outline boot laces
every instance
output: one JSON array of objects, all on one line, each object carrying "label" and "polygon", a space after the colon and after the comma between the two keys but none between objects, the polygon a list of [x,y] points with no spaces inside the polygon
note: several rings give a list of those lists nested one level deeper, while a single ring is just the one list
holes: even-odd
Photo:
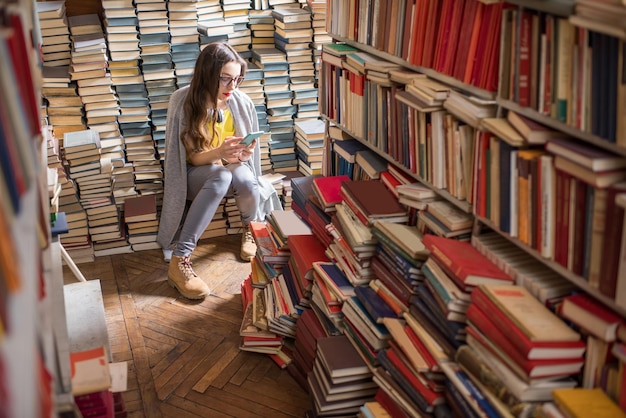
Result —
[{"label": "boot laces", "polygon": [[179,268],[187,280],[198,276],[195,272],[192,267],[192,262],[190,261],[190,257],[181,257],[178,264]]}]

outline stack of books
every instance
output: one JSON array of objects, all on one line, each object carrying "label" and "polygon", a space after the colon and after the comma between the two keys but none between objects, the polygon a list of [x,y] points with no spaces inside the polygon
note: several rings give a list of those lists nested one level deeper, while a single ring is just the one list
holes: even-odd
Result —
[{"label": "stack of books", "polygon": [[249,226],[257,247],[256,260],[268,264],[276,271],[281,271],[288,261],[291,253],[287,248],[280,249],[277,243],[273,238],[266,222],[252,221]]},{"label": "stack of books", "polygon": [[380,181],[364,180],[357,180],[359,181],[343,182],[341,189],[341,194],[345,203],[362,223],[367,226],[371,226],[375,220],[381,220],[398,223],[406,223],[408,220],[408,215],[406,209],[400,205],[395,197]]},{"label": "stack of books", "polygon": [[150,249],[158,249],[160,247],[156,240],[158,229],[158,223],[156,198],[154,194],[151,195],[142,195],[125,199],[124,204],[124,219],[128,232],[127,237],[133,251],[138,251]]},{"label": "stack of books", "polygon": [[251,35],[251,31],[249,27],[249,11],[251,7],[251,2],[244,0],[222,0],[222,6],[224,14],[224,19],[227,24],[233,26],[233,31],[228,34],[228,44],[232,46],[245,60],[251,57],[250,46],[252,42]]},{"label": "stack of books", "polygon": [[[480,285],[472,291],[471,304],[467,312],[468,325],[467,330],[467,342],[473,353],[500,381],[504,382],[507,389],[518,402],[535,402],[551,400],[554,389],[574,387],[577,383],[572,377],[580,372],[584,363],[585,344],[580,335],[527,291],[524,287],[512,285]],[[526,312],[533,312],[532,318]],[[506,335],[500,330],[507,329]]]},{"label": "stack of books", "polygon": [[107,44],[109,49],[111,61],[116,62],[131,62],[139,59],[140,53],[139,44],[139,40],[136,29],[137,19],[133,2],[128,0],[116,3],[105,1],[103,4]]},{"label": "stack of books", "polygon": [[[334,157],[333,166],[335,173],[339,175],[346,175],[354,180],[354,168],[356,160],[356,156],[357,152],[367,149],[366,145],[359,141],[350,137],[346,138],[344,132],[335,127],[331,126],[329,128],[329,135],[333,141],[333,153]],[[333,133],[340,135],[334,137]]]},{"label": "stack of books", "polygon": [[272,16],[272,12],[269,8],[259,9],[249,10],[249,27],[251,31],[252,41],[252,48],[259,47],[274,47],[274,17]]},{"label": "stack of books", "polygon": [[418,214],[418,227],[423,233],[428,233],[447,238],[454,238],[463,241],[469,241],[473,224],[473,219],[472,215],[463,211],[448,201],[442,200],[438,200],[427,203],[425,210],[421,210]]},{"label": "stack of books", "polygon": [[225,199],[225,203],[224,208],[228,226],[227,227],[227,234],[241,234],[243,231],[243,222],[241,218],[241,214],[237,206],[235,198],[231,196],[227,196]]},{"label": "stack of books", "polygon": [[308,373],[312,371],[314,366],[316,355],[317,345],[317,341],[322,338],[330,335],[321,322],[315,311],[311,309],[305,309],[302,313],[297,323],[295,341],[294,339],[293,362],[287,369],[288,371],[300,385],[304,389],[308,391],[309,387],[307,380]]},{"label": "stack of books", "polygon": [[285,338],[268,330],[267,321],[263,320],[262,315],[264,312],[263,293],[261,289],[253,288],[251,275],[241,283],[241,291],[243,310],[243,319],[240,328],[240,350],[263,353],[273,355],[278,355]]},{"label": "stack of books", "polygon": [[332,38],[329,34],[326,27],[327,13],[327,0],[314,0],[307,3],[311,9],[312,13],[313,43],[312,44],[313,53],[313,57],[315,68],[315,78],[318,79],[318,77],[321,65],[321,59],[322,45],[332,43]]},{"label": "stack of books", "polygon": [[60,1],[38,2],[35,5],[37,17],[39,20],[39,24],[41,36],[41,44],[42,60],[43,66],[67,66],[70,62],[70,56],[71,46],[66,13],[65,0]]},{"label": "stack of books", "polygon": [[313,370],[309,372],[307,378],[313,399],[316,416],[341,416],[356,415],[362,405],[367,402],[373,400],[377,390],[377,385],[372,380],[372,374],[367,365],[359,355],[345,335],[323,337],[317,340],[317,350]]},{"label": "stack of books", "polygon": [[[204,0],[196,2],[196,10],[198,27],[196,29],[199,35],[200,49],[203,49],[206,45],[214,40],[219,40],[208,36],[202,33],[201,24],[203,28],[210,27],[210,21],[212,20],[223,19],[223,10],[219,0]],[[218,39],[223,41],[227,40],[227,36],[224,35]]]},{"label": "stack of books", "polygon": [[197,31],[197,27],[198,17],[196,7],[197,1],[177,1],[177,2],[167,2],[168,15],[171,38],[171,51],[176,80],[176,84],[178,88],[188,85],[190,83],[194,68],[196,59],[200,51],[199,35]]},{"label": "stack of books", "polygon": [[294,122],[295,132],[296,153],[298,158],[298,168],[301,173],[305,175],[321,174],[322,170],[323,149],[325,133],[325,122],[319,119],[308,119],[299,121]]},{"label": "stack of books", "polygon": [[118,208],[122,206],[126,198],[134,196],[138,194],[135,188],[134,172],[132,164],[123,159],[112,160],[112,178],[113,182],[112,191],[114,200]]},{"label": "stack of books", "polygon": [[112,86],[112,81],[108,69],[107,45],[101,27],[100,19],[97,14],[75,15],[67,19],[72,37],[73,47],[71,56],[70,73],[72,79],[78,83],[78,93],[84,106],[87,124],[90,128],[99,132],[101,137],[120,136],[116,117],[120,112],[116,93]]},{"label": "stack of books", "polygon": [[113,393],[111,390],[112,382],[108,356],[105,347],[101,346],[95,348],[82,351],[71,352],[69,356],[72,370],[72,376],[71,380],[72,392],[76,405],[83,416],[102,417],[108,417],[115,416],[116,411]]},{"label": "stack of books", "polygon": [[83,108],[81,99],[78,95],[76,82],[72,81],[70,75],[70,69],[69,65],[56,67],[52,66],[42,66],[42,84],[41,91],[47,105],[46,111],[48,122],[52,127],[54,136],[61,140],[60,146],[62,146],[62,138],[66,132],[80,131],[86,128],[85,121],[83,117]]},{"label": "stack of books", "polygon": [[328,334],[339,334],[344,327],[343,320],[342,305],[346,300],[355,295],[355,289],[341,270],[332,262],[313,262],[313,281],[311,305],[321,319],[322,323]]}]

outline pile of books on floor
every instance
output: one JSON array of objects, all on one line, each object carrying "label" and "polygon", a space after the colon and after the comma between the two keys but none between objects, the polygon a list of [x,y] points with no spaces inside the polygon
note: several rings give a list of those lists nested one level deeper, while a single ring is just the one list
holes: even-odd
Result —
[{"label": "pile of books on floor", "polygon": [[358,354],[350,341],[343,335],[320,337],[317,341],[317,347],[313,370],[309,372],[307,378],[313,400],[313,406],[316,416],[342,416],[355,415],[364,403],[373,400],[379,386],[372,379],[372,374],[367,365]]}]

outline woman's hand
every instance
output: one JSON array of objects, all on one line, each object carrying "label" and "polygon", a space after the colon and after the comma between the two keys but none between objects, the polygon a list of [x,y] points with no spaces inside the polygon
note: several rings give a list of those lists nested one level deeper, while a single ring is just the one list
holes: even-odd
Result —
[{"label": "woman's hand", "polygon": [[[224,141],[218,148],[221,158],[225,160],[230,163],[238,162],[241,154],[247,147],[243,144],[238,143],[244,138],[240,137],[228,136]],[[243,156],[241,159],[243,160]]]},{"label": "woman's hand", "polygon": [[256,145],[256,138],[249,146],[245,147],[241,150],[239,155],[238,157],[238,161],[242,162],[249,161],[252,157],[254,153],[254,149]]}]

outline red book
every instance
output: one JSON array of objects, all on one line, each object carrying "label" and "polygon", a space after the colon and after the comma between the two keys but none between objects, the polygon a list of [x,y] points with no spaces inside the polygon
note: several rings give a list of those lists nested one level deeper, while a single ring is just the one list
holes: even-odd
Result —
[{"label": "red book", "polygon": [[483,347],[496,356],[503,362],[510,365],[514,364],[512,370],[516,370],[515,365],[519,368],[518,373],[523,372],[522,377],[533,379],[554,376],[565,376],[577,373],[583,365],[584,360],[581,350],[579,356],[571,358],[557,357],[557,349],[553,349],[555,358],[537,359],[528,359],[489,318],[486,314],[475,305],[471,305],[467,310],[467,318],[471,326],[466,328],[468,334],[472,335]]},{"label": "red book", "polygon": [[395,400],[381,388],[378,391],[375,396],[375,400],[389,413],[391,417],[398,418],[411,418],[404,410],[401,406],[397,404]]},{"label": "red book", "polygon": [[411,46],[411,38],[413,34],[415,28],[411,26],[415,19],[416,14],[418,9],[416,5],[417,0],[407,0],[406,4],[405,17],[403,31],[404,33],[402,43],[402,50],[400,55],[405,61],[409,61],[409,53]]},{"label": "red book", "polygon": [[477,306],[482,312],[488,312],[490,320],[498,329],[506,330],[508,339],[527,359],[566,358],[576,358],[581,356],[585,349],[585,343],[581,340],[580,335],[568,326],[559,318],[523,287],[512,285],[493,286],[478,286],[471,294],[471,302]]},{"label": "red book", "polygon": [[425,22],[426,26],[424,39],[424,43],[421,66],[428,68],[432,68],[434,56],[435,44],[437,41],[436,37],[437,35],[442,6],[442,2],[438,0],[431,0],[429,6],[428,14]]},{"label": "red book", "polygon": [[428,349],[421,340],[415,332],[409,325],[404,325],[404,331],[409,339],[427,363],[430,371],[440,371],[439,365],[436,359],[432,355]]},{"label": "red book", "polygon": [[599,284],[599,289],[601,293],[611,298],[615,297],[616,286],[620,257],[622,228],[624,220],[625,212],[623,208],[615,203],[615,198],[617,194],[626,192],[626,183],[622,182],[611,186],[608,191],[607,204],[605,219],[605,233],[602,248],[602,261]]},{"label": "red book", "polygon": [[476,51],[478,48],[480,31],[482,27],[482,22],[484,18],[484,11],[486,6],[482,2],[478,2],[474,16],[474,19],[470,36],[470,41],[466,58],[462,70],[457,78],[465,83],[469,83],[473,70],[474,66],[476,63]]},{"label": "red book", "polygon": [[421,379],[417,373],[408,368],[406,364],[398,354],[394,348],[389,348],[384,351],[389,361],[395,366],[398,371],[423,397],[429,405],[433,406],[441,402],[442,396],[442,392],[436,392],[427,386]]},{"label": "red book", "polygon": [[560,307],[560,315],[569,320],[589,333],[607,342],[612,342],[616,340],[617,336],[617,329],[624,321],[620,316],[603,305],[583,293],[565,297]]},{"label": "red book", "polygon": [[428,234],[423,237],[422,242],[430,252],[431,256],[435,258],[442,267],[464,288],[475,286],[482,284],[509,284],[513,282],[512,278],[498,267],[468,242],[464,242],[454,239],[440,237]]},{"label": "red book", "polygon": [[488,37],[491,30],[492,16],[494,12],[494,8],[493,5],[486,5],[483,10],[483,14],[480,27],[477,36],[477,45],[473,57],[474,61],[472,71],[469,75],[469,79],[464,80],[468,84],[479,86],[481,75],[484,70],[484,67],[488,64],[486,60],[488,43]]},{"label": "red book", "polygon": [[415,65],[422,66],[424,42],[426,33],[426,23],[431,2],[434,3],[438,0],[424,0],[417,3],[416,7],[418,10],[416,13],[416,17],[413,26],[414,37],[412,47],[412,56],[410,62]]},{"label": "red book", "polygon": [[448,44],[446,48],[442,48],[443,57],[441,59],[441,72],[452,77],[454,64],[456,57],[460,52],[458,45],[460,41],[461,30],[463,29],[463,21],[466,17],[465,13],[468,11],[468,5],[475,2],[472,0],[465,0],[461,1],[455,1],[451,19],[450,28],[448,36]]},{"label": "red book", "polygon": [[469,0],[465,2],[465,9],[462,15],[462,19],[457,47],[457,53],[452,64],[451,75],[458,80],[462,80],[467,62],[468,56],[474,24],[478,7],[481,3],[477,1]]},{"label": "red book", "polygon": [[451,29],[451,24],[454,8],[458,7],[457,3],[460,5],[463,1],[453,0],[443,0],[442,3],[443,3],[439,20],[439,25],[436,37],[433,61],[431,67],[438,72],[442,72],[442,62],[446,54],[451,53],[453,56],[456,51],[448,51],[449,36]]},{"label": "red book", "polygon": [[124,202],[124,221],[127,223],[134,222],[138,222],[157,219],[156,194],[147,194],[149,195],[144,195],[126,198]]},{"label": "red book", "polygon": [[[570,376],[579,372],[584,364],[584,358],[580,356],[574,359],[561,359],[529,360],[524,358],[506,338],[493,326],[489,329],[494,333],[499,333],[498,337],[489,334],[474,326],[468,326],[466,329],[469,339],[469,345],[473,344],[472,339],[483,348],[496,357],[505,364],[516,374],[522,379],[526,381],[551,377],[561,377]],[[472,316],[475,316],[475,310],[472,310]],[[497,341],[493,338],[500,338]]]},{"label": "red book", "polygon": [[343,182],[352,180],[346,175],[337,175],[339,176],[319,177],[313,179],[313,189],[320,202],[324,207],[324,211],[334,211],[335,204],[340,203],[342,200],[340,193],[341,186]]},{"label": "red book", "polygon": [[330,261],[326,255],[326,249],[318,239],[313,235],[292,235],[288,237],[288,243],[296,271],[293,272],[295,277],[304,287],[307,291],[311,290],[313,275],[313,262],[322,261]]}]

